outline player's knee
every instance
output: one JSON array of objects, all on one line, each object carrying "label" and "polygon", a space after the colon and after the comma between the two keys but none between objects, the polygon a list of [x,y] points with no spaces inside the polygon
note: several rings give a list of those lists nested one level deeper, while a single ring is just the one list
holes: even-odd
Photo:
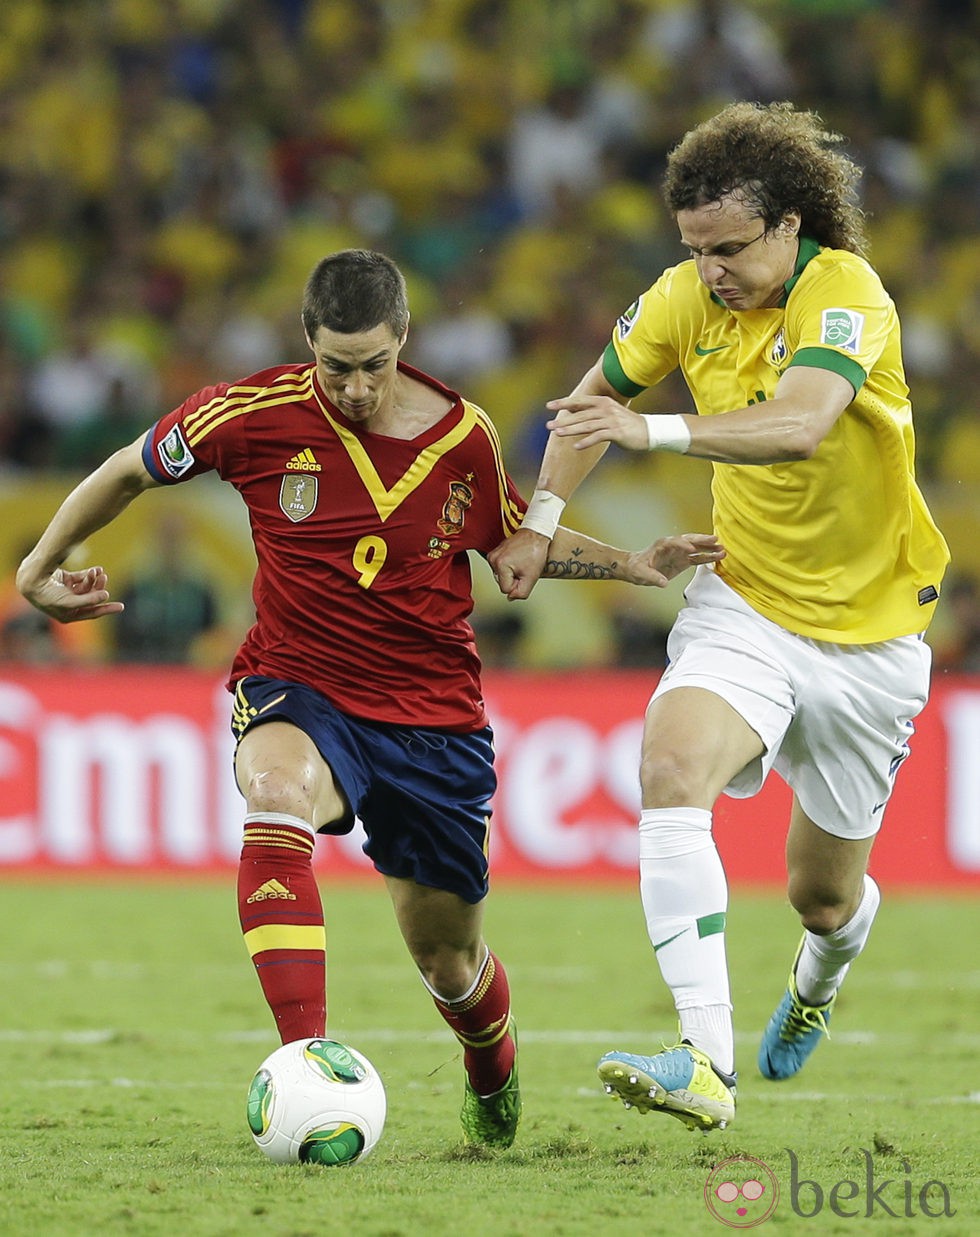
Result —
[{"label": "player's knee", "polygon": [[477,977],[481,960],[477,946],[470,950],[451,948],[443,944],[417,945],[413,950],[414,960],[428,987],[447,1001],[456,1000],[465,995],[472,987]]},{"label": "player's knee", "polygon": [[254,770],[243,788],[249,813],[278,813],[296,816],[307,820],[311,819],[314,796],[314,780],[311,769],[280,765],[272,768]]},{"label": "player's knee", "polygon": [[640,778],[644,805],[660,807],[681,806],[701,802],[704,796],[703,779],[689,753],[672,751],[665,745],[658,745],[645,748],[641,759]]},{"label": "player's knee", "polygon": [[804,928],[817,935],[827,935],[838,930],[850,919],[855,909],[853,897],[849,891],[814,886],[804,878],[795,878],[791,876],[788,887],[789,900],[799,915]]}]

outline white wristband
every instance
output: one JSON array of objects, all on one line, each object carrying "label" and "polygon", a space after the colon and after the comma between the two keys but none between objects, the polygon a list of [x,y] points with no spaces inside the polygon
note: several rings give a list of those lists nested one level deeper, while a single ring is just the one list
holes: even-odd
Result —
[{"label": "white wristband", "polygon": [[523,519],[521,527],[530,529],[552,540],[566,504],[559,496],[544,490],[535,490]]},{"label": "white wristband", "polygon": [[649,450],[663,450],[686,454],[691,442],[691,434],[682,414],[640,414],[646,423]]}]

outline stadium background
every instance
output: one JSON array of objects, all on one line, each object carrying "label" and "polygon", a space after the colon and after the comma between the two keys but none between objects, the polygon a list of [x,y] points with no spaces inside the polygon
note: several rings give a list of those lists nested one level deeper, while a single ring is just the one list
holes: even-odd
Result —
[{"label": "stadium background", "polygon": [[[724,0],[99,0],[5,0],[0,20],[0,552],[6,567],[0,605],[0,768],[7,814],[0,823],[0,866],[220,866],[231,861],[222,829],[237,807],[203,809],[197,837],[184,819],[173,854],[166,839],[168,794],[193,769],[204,785],[221,778],[221,672],[249,616],[251,549],[235,495],[203,479],[173,495],[150,494],[78,556],[108,565],[116,589],[127,589],[159,563],[210,591],[207,622],[189,622],[183,646],[157,654],[170,668],[140,673],[113,622],[53,631],[24,609],[12,587],[13,568],[71,484],[194,388],[306,355],[297,312],[302,281],[320,255],[348,244],[383,249],[399,261],[409,280],[414,320],[405,359],[433,371],[487,409],[500,427],[512,475],[528,490],[543,441],[544,400],[568,389],[603,346],[615,317],[662,267],[684,256],[657,192],[666,151],[694,122],[735,98],[795,100],[847,134],[864,172],[872,258],[899,307],[917,424],[920,480],[954,553],[953,579],[932,632],[939,659],[937,687],[889,821],[904,849],[880,860],[910,881],[980,883],[980,786],[972,766],[980,731],[980,600],[980,420],[975,413],[980,354],[980,164],[980,56],[975,3],[859,0],[729,3]],[[630,876],[631,744],[681,592],[542,585],[526,607],[507,607],[478,563],[476,616],[501,743],[500,873]],[[708,526],[707,465],[666,455],[639,459],[611,455],[569,508],[572,521],[622,545]],[[777,787],[748,812],[731,805],[727,860],[735,878],[776,880],[778,846],[762,857],[754,839],[781,806]],[[113,755],[122,735],[141,735],[140,783],[127,782]],[[57,794],[68,766],[87,788],[89,811],[67,811]],[[636,406],[687,408],[684,388],[673,385]],[[535,733],[553,735],[521,768],[513,757]],[[589,775],[575,784],[566,751],[580,751]],[[133,794],[151,802],[133,831]],[[337,852],[332,870],[356,871],[356,860]]]}]

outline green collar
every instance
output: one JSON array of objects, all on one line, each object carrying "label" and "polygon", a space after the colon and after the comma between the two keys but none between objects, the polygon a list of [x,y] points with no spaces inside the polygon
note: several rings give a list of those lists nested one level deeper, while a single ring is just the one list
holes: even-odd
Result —
[{"label": "green collar", "polygon": [[820,253],[820,245],[812,238],[801,236],[799,246],[798,255],[793,274],[784,285],[785,293],[781,305],[785,305],[787,298],[792,291],[809,261]]},{"label": "green collar", "polygon": [[[800,236],[797,260],[792,276],[784,284],[784,294],[779,307],[785,306],[788,297],[792,291],[807,265],[820,251],[820,244],[810,237]],[[726,302],[712,292],[709,297],[718,305],[727,308]]]}]

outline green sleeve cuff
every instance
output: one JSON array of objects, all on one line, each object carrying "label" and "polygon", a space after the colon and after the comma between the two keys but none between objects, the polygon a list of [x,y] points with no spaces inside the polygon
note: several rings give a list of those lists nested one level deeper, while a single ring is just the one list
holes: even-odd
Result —
[{"label": "green sleeve cuff", "polygon": [[623,397],[632,398],[642,392],[646,388],[633,382],[628,378],[623,369],[613,344],[611,340],[604,352],[602,362],[602,373],[607,382]]},{"label": "green sleeve cuff", "polygon": [[824,369],[838,374],[847,380],[857,394],[865,383],[867,376],[866,372],[858,362],[838,352],[820,347],[807,347],[796,352],[788,367],[800,366]]}]

